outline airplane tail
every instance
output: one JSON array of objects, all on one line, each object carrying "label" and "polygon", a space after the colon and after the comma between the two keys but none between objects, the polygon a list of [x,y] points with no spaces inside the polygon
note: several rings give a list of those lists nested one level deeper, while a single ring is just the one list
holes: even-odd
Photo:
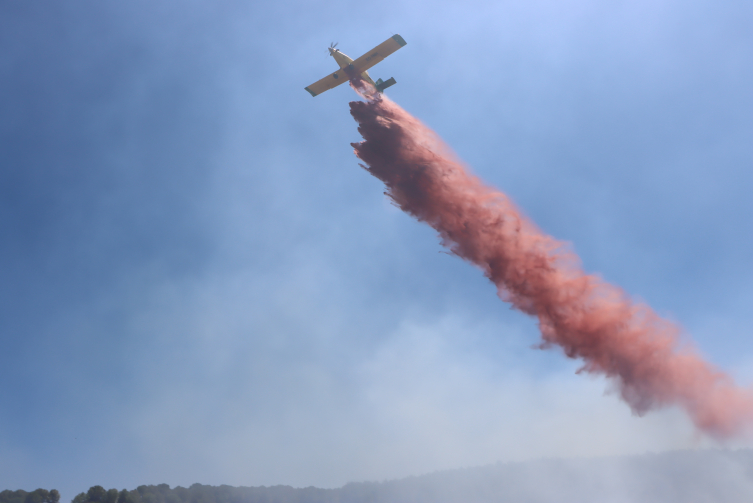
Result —
[{"label": "airplane tail", "polygon": [[386,81],[382,81],[382,79],[381,78],[376,81],[376,90],[379,92],[383,92],[383,90],[397,83],[396,82],[394,78],[395,77],[392,77]]}]

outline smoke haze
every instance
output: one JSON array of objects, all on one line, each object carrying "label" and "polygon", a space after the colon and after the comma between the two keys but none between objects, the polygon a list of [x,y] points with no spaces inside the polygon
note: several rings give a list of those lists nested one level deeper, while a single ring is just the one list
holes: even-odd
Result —
[{"label": "smoke haze", "polygon": [[[536,320],[500,302],[491,282],[473,266],[440,252],[435,230],[408,217],[383,196],[383,183],[359,169],[350,142],[362,140],[344,107],[355,97],[345,85],[313,98],[301,88],[336,69],[325,48],[334,40],[351,57],[400,32],[410,44],[377,66],[371,76],[398,79],[388,96],[434,129],[484,182],[503,189],[545,233],[574,244],[584,267],[679,321],[705,357],[742,384],[753,383],[753,233],[748,232],[753,214],[753,56],[752,2],[711,0],[611,2],[559,0],[452,2],[385,0],[378,9],[367,3],[242,2],[84,1],[72,2],[0,2],[0,88],[5,99],[0,101],[0,343],[0,488],[57,488],[64,503],[94,484],[121,489],[147,484],[340,487],[350,481],[391,480],[440,470],[548,458],[619,456],[716,446],[713,438],[699,434],[681,407],[668,407],[637,418],[615,392],[604,396],[606,377],[574,373],[582,363],[553,351],[530,351],[541,340]],[[657,472],[669,479],[675,468],[669,464]],[[724,445],[751,447],[743,438]]]},{"label": "smoke haze", "polygon": [[368,165],[363,167],[386,184],[388,195],[403,211],[428,224],[439,232],[443,244],[456,255],[480,267],[497,288],[499,296],[519,310],[537,318],[542,338],[541,348],[559,346],[568,357],[583,360],[582,372],[604,375],[613,380],[621,396],[637,415],[665,405],[680,405],[700,430],[717,438],[727,438],[744,433],[753,418],[753,395],[750,390],[737,387],[728,376],[705,361],[683,337],[680,328],[657,315],[649,306],[632,300],[619,288],[583,271],[577,256],[563,243],[543,233],[519,211],[506,195],[486,186],[460,163],[434,132],[389,99],[376,95],[363,102],[351,102],[350,107],[364,141],[353,145],[356,155]]}]

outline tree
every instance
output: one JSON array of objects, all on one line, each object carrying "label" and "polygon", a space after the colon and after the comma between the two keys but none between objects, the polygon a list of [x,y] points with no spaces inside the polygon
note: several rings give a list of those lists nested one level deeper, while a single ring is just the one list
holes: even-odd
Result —
[{"label": "tree", "polygon": [[22,490],[13,491],[9,490],[4,490],[0,495],[0,503],[23,503],[28,493]]},{"label": "tree", "polygon": [[87,501],[93,503],[107,503],[107,491],[100,485],[90,487],[90,488],[87,494]]},{"label": "tree", "polygon": [[133,498],[130,493],[127,489],[123,489],[119,494],[118,496],[117,503],[133,503]]},{"label": "tree", "polygon": [[[40,488],[32,492],[28,493],[24,499],[24,503],[50,503],[50,491]],[[57,493],[57,491],[53,490],[54,491]],[[59,499],[59,492],[58,497]]]}]

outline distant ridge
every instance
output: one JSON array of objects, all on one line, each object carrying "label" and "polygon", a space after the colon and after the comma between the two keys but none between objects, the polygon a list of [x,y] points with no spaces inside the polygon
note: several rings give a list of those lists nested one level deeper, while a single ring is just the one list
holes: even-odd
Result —
[{"label": "distant ridge", "polygon": [[[481,467],[443,471],[399,480],[377,483],[348,484],[342,488],[342,502],[365,503],[550,503],[655,502],[659,503],[724,502],[736,503],[753,500],[753,449],[739,450],[679,451],[657,454],[576,459],[551,459],[511,463],[498,463]],[[366,494],[374,495],[369,500],[359,496]]]}]

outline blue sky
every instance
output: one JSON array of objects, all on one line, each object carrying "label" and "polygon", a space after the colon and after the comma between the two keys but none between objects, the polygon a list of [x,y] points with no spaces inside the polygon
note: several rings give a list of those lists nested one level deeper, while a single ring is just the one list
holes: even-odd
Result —
[{"label": "blue sky", "polygon": [[65,500],[94,484],[127,489],[147,483],[332,486],[355,480],[377,480],[505,460],[621,454],[708,446],[678,410],[666,410],[636,419],[602,380],[573,375],[579,363],[529,348],[539,339],[535,323],[502,303],[477,269],[441,252],[435,233],[389,205],[378,182],[359,168],[349,143],[360,139],[346,105],[356,94],[344,86],[313,98],[302,89],[336,68],[324,49],[332,42],[353,58],[398,32],[409,44],[370,72],[374,78],[397,78],[388,96],[436,130],[477,175],[510,195],[545,231],[572,244],[588,271],[597,272],[682,325],[704,355],[747,385],[753,380],[752,282],[753,134],[753,7],[750,2],[537,0],[522,2],[147,2],[4,2],[0,10],[0,367],[0,484],[4,488],[59,488]]}]

